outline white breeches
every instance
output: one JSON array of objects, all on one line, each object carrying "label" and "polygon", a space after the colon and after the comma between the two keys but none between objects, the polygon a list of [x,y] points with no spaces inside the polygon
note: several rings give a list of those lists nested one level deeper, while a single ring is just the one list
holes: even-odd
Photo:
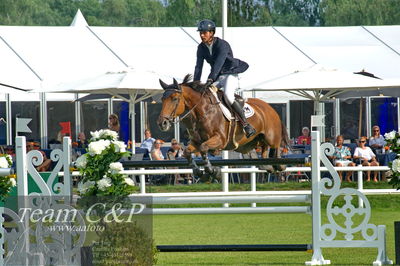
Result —
[{"label": "white breeches", "polygon": [[223,75],[219,76],[217,80],[212,84],[216,86],[216,87],[223,90],[226,98],[231,105],[232,105],[235,99],[234,94],[237,88],[239,83],[238,76],[237,74],[226,74],[228,75]]}]

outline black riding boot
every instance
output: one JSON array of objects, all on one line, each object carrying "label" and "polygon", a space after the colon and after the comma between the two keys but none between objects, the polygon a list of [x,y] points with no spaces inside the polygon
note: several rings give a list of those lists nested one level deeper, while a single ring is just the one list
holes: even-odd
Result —
[{"label": "black riding boot", "polygon": [[256,132],[254,128],[248,123],[243,111],[243,110],[240,105],[237,101],[234,101],[232,105],[232,108],[236,113],[239,117],[239,119],[243,127],[246,134],[246,137],[249,138],[255,134]]}]

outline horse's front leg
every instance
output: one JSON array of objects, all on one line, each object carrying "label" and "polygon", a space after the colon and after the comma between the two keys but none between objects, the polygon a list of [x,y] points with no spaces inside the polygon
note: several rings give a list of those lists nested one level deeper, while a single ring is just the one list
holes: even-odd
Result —
[{"label": "horse's front leg", "polygon": [[208,153],[209,149],[216,149],[221,148],[222,144],[222,141],[220,137],[216,135],[212,137],[205,142],[203,142],[200,146],[200,151],[202,155],[202,159],[204,160],[205,164],[204,169],[206,174],[209,174],[211,178],[215,178],[220,179],[221,175],[221,171],[219,167],[213,167],[208,157]]},{"label": "horse's front leg", "polygon": [[188,160],[189,164],[191,167],[192,168],[194,177],[199,178],[203,175],[203,173],[196,163],[194,159],[192,158],[192,154],[196,152],[197,150],[195,146],[191,144],[189,144],[184,151],[184,152],[183,156]]}]

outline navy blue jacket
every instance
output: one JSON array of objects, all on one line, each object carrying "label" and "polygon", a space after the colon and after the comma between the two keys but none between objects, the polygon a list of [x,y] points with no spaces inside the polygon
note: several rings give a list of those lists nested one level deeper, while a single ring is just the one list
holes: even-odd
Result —
[{"label": "navy blue jacket", "polygon": [[211,71],[207,79],[212,79],[214,82],[221,74],[237,74],[246,71],[249,66],[246,62],[240,60],[233,57],[233,53],[231,48],[228,42],[217,37],[214,37],[214,42],[212,48],[212,54],[211,56],[209,50],[205,43],[199,43],[197,51],[197,58],[194,75],[194,81],[197,81],[201,79],[202,70],[204,59],[211,65]]}]

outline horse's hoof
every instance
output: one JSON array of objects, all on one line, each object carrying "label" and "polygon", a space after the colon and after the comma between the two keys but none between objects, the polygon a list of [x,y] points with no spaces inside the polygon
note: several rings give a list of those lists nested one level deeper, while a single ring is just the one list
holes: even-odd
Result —
[{"label": "horse's hoof", "polygon": [[212,178],[217,180],[220,181],[221,181],[222,177],[221,168],[217,167],[213,167],[213,171],[211,175]]},{"label": "horse's hoof", "polygon": [[286,169],[286,165],[275,165],[274,167],[275,171],[280,172],[285,170]]},{"label": "horse's hoof", "polygon": [[202,170],[199,169],[201,168],[193,168],[193,173],[194,177],[199,178],[200,178],[204,175]]},{"label": "horse's hoof", "polygon": [[268,172],[269,173],[274,173],[275,171],[274,167],[270,165],[262,165],[258,167],[260,170],[264,170]]},{"label": "horse's hoof", "polygon": [[204,183],[209,183],[211,182],[211,178],[210,174],[205,173],[200,176],[200,181]]}]

